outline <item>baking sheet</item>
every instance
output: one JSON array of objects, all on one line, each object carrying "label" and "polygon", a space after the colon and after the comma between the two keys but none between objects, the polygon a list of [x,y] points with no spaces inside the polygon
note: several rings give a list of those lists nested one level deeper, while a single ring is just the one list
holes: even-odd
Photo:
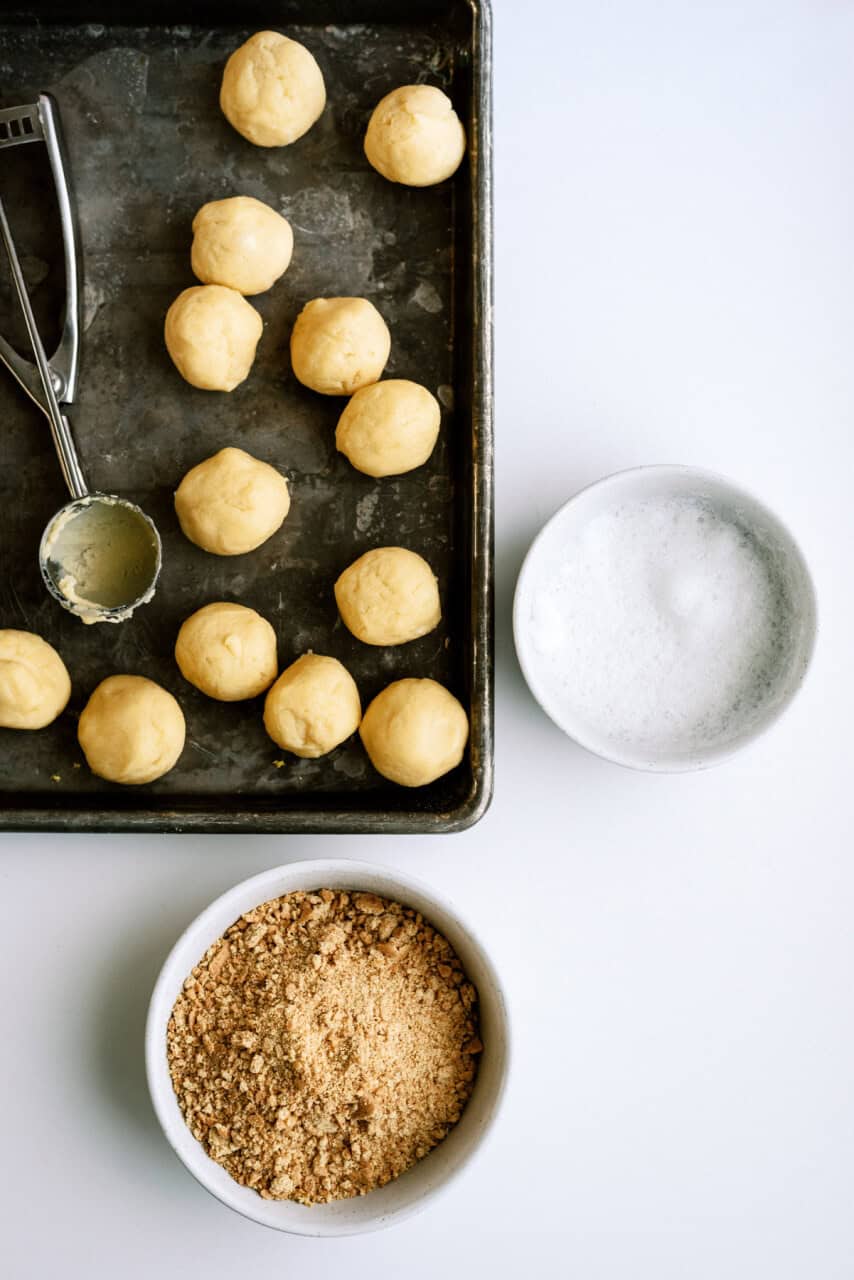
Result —
[{"label": "baking sheet", "polygon": [[[34,630],[58,647],[73,677],[73,700],[59,722],[36,734],[0,730],[0,820],[5,828],[188,830],[445,830],[467,825],[481,815],[491,791],[491,479],[488,14],[467,4],[400,6],[401,22],[392,6],[339,5],[340,13],[373,21],[331,22],[334,7],[303,4],[240,10],[251,26],[134,25],[132,8],[114,26],[84,5],[41,9],[43,21],[11,16],[0,25],[0,106],[15,105],[50,89],[60,104],[81,226],[84,260],[82,375],[71,421],[90,486],[136,500],[155,519],[164,541],[164,568],[156,599],[121,626],[86,627],[50,600],[39,579],[35,552],[46,520],[66,499],[46,422],[0,368],[0,419],[4,424],[4,465],[0,472],[0,625]],[[357,737],[320,761],[299,760],[276,749],[260,722],[263,699],[233,705],[214,702],[183,681],[171,655],[180,622],[201,604],[231,598],[257,609],[277,628],[281,668],[309,648],[339,657],[356,678],[365,705],[387,682],[406,675],[431,675],[458,694],[472,713],[472,745],[463,766],[429,788],[409,792],[375,774]],[[386,377],[412,377],[436,393],[443,407],[441,440],[428,465],[409,475],[377,481],[356,472],[334,448],[334,426],[345,401],[313,394],[295,382],[288,358],[289,329],[305,300],[323,294],[365,295],[381,309],[393,336]],[[203,202],[239,193],[263,199],[290,219],[296,240],[292,265],[273,290],[252,300],[266,324],[251,377],[232,394],[204,393],[182,382],[164,350],[161,322],[172,298],[195,281],[188,265],[192,215]],[[295,146],[257,149],[231,130],[217,106],[223,60],[255,29],[276,25],[312,49],[326,78],[329,102],[321,121]],[[118,788],[91,775],[76,742],[76,719],[98,680],[117,672],[143,673],[178,696],[188,721],[187,747],[176,769],[142,788]],[[250,556],[223,559],[204,553],[182,537],[172,506],[172,492],[188,468],[225,445],[237,445],[281,468],[291,481],[292,509],[281,531]],[[371,108],[392,86],[419,80],[449,91],[470,132],[471,157],[454,181],[424,191],[390,185],[368,166],[360,145]],[[338,620],[331,586],[341,570],[366,549],[391,542],[425,555],[439,576],[444,616],[436,632],[406,646],[381,650],[361,645]],[[3,153],[0,181],[41,324],[56,333],[63,290],[60,248],[50,216],[52,193],[43,148],[34,146]],[[24,347],[5,272],[0,271],[2,330]],[[211,24],[231,10],[208,4],[204,15]]]}]

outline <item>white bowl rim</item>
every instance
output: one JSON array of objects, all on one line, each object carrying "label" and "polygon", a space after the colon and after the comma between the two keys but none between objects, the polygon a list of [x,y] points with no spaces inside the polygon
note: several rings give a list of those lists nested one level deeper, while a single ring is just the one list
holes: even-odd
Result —
[{"label": "white bowl rim", "polygon": [[[634,771],[673,774],[703,771],[722,763],[750,747],[777,723],[788,712],[804,684],[813,660],[819,632],[819,611],[814,579],[800,544],[785,521],[763,500],[747,487],[716,471],[686,464],[658,463],[624,468],[593,481],[579,489],[558,507],[539,529],[525,555],[515,585],[512,612],[512,627],[516,656],[528,689],[542,710],[571,740],[598,758]],[[567,509],[596,490],[609,487],[642,474],[652,479],[654,475],[691,478],[716,484],[751,503],[781,529],[789,541],[795,559],[802,573],[810,611],[810,635],[800,674],[788,695],[750,735],[743,740],[708,751],[681,762],[642,759],[618,748],[606,751],[600,741],[596,746],[578,725],[562,717],[553,706],[548,706],[538,692],[527,650],[529,638],[520,618],[523,591],[540,545],[552,525],[559,521]]]},{"label": "white bowl rim", "polygon": [[[169,951],[155,982],[147,1013],[144,1045],[146,1077],[152,1106],[161,1129],[174,1154],[204,1190],[232,1210],[268,1229],[311,1238],[332,1238],[361,1234],[393,1226],[419,1213],[447,1191],[453,1182],[481,1156],[493,1132],[506,1096],[513,1055],[512,1036],[506,991],[488,952],[475,931],[453,903],[421,879],[390,866],[345,858],[303,859],[281,864],[243,880],[222,893],[188,923]],[[164,1021],[161,1008],[165,991],[173,979],[179,956],[190,935],[233,911],[229,923],[238,918],[248,907],[233,909],[230,904],[250,891],[258,890],[258,904],[296,890],[278,887],[282,877],[311,873],[319,887],[324,887],[324,875],[352,875],[356,891],[360,874],[382,875],[402,887],[399,900],[405,907],[407,890],[419,895],[450,917],[475,952],[488,973],[500,1019],[504,1046],[499,1082],[486,1121],[469,1149],[443,1178],[409,1203],[374,1219],[336,1224],[277,1225],[252,1214],[246,1206],[225,1196],[204,1177],[202,1158],[194,1165],[173,1139],[173,1121],[165,1109],[165,1096],[173,1097],[170,1078],[167,1089],[162,1080],[165,1029],[172,1006],[171,1002]],[[209,1159],[197,1142],[199,1156]],[[188,1131],[182,1116],[180,1132]],[[187,974],[182,963],[182,980]]]}]

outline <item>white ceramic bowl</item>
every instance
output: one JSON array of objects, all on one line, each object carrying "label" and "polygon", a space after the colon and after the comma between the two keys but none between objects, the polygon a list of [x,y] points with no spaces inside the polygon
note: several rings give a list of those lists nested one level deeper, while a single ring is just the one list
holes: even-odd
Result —
[{"label": "white ceramic bowl", "polygon": [[[417,880],[390,869],[339,859],[295,862],[263,873],[239,884],[216,900],[190,924],[170,952],[155,985],[147,1018],[145,1051],[148,1083],[155,1111],[168,1142],[193,1176],[224,1204],[254,1221],[279,1230],[307,1236],[340,1236],[387,1227],[415,1213],[447,1187],[480,1148],[497,1115],[506,1084],[510,1053],[509,1026],[505,997],[497,975],[481,944],[452,905]],[[479,994],[481,1031],[484,1047],[473,1093],[458,1123],[436,1148],[399,1178],[364,1196],[323,1205],[306,1206],[290,1201],[267,1200],[237,1182],[205,1152],[185,1124],[173,1090],[167,1061],[166,1034],[170,1013],[184,981],[209,946],[245,912],[266,901],[294,891],[327,888],[369,891],[416,909],[449,940]]]},{"label": "white ceramic bowl", "polygon": [[[517,582],[513,613],[514,640],[519,663],[530,690],[543,709],[566,734],[594,754],[624,766],[657,772],[679,772],[705,768],[723,761],[761,735],[780,717],[803,682],[814,648],[817,628],[816,600],[811,576],[801,551],[783,522],[753,495],[718,474],[684,466],[660,465],[642,467],[615,473],[580,491],[557,511],[534,540],[525,559]],[[594,730],[571,708],[558,700],[545,675],[546,661],[534,642],[532,611],[535,594],[565,549],[592,518],[622,502],[672,497],[696,498],[706,501],[750,531],[774,558],[775,567],[794,606],[795,623],[788,662],[779,671],[772,695],[749,724],[735,725],[728,740],[705,747],[654,753]]]}]

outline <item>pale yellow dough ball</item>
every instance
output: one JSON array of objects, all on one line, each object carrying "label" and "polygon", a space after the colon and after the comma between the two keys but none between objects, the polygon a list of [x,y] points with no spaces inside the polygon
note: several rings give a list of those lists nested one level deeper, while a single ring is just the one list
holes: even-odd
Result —
[{"label": "pale yellow dough ball", "polygon": [[206,390],[231,391],[246,379],[250,371],[263,327],[260,315],[236,290],[215,284],[190,287],[182,292],[171,305],[166,316],[164,331],[167,350],[182,377],[193,386]]},{"label": "pale yellow dough ball", "polygon": [[381,547],[365,553],[340,575],[334,587],[336,601],[343,621],[350,631],[364,643],[380,646],[401,644],[418,638],[432,631],[442,619],[437,581],[428,563],[416,553],[400,547]]},{"label": "pale yellow dough ball", "polygon": [[289,145],[306,133],[322,114],[326,100],[324,80],[317,62],[305,46],[275,31],[261,31],[252,36],[230,56],[225,68],[220,93],[220,107],[232,126],[247,139],[258,146],[271,147]]},{"label": "pale yellow dough ball", "polygon": [[267,689],[275,678],[277,670],[277,647],[275,631],[269,622],[253,609],[233,603],[217,602],[203,607],[186,619],[179,630],[175,650],[176,661],[185,679],[211,698],[226,702],[254,698]]},{"label": "pale yellow dough ball", "polygon": [[369,300],[356,297],[316,298],[305,305],[295,323],[290,342],[292,366],[297,379],[314,391],[328,395],[348,395],[379,379],[390,354],[391,337],[384,319]]},{"label": "pale yellow dough ball", "polygon": [[416,187],[434,185],[450,177],[460,165],[466,149],[465,131],[448,97],[436,87],[424,84],[403,86],[387,94],[379,103],[372,114],[365,137],[364,150],[371,165],[389,181]]},{"label": "pale yellow dough ball", "polygon": [[164,775],[175,765],[183,750],[185,739],[185,720],[177,700],[166,690],[152,680],[134,675],[115,675],[103,680],[93,692],[80,718],[77,737],[92,772],[109,781],[135,785],[150,782]]},{"label": "pale yellow dough ball", "polygon": [[184,534],[202,549],[221,556],[241,555],[257,548],[278,530],[288,513],[290,502],[287,480],[273,467],[238,448],[227,447],[194,467],[185,475],[175,494],[175,509]]},{"label": "pale yellow dough ball", "polygon": [[61,658],[54,648],[35,633],[12,629],[1,629],[0,634],[0,727],[30,730],[43,728],[57,718],[67,705],[71,690],[69,674]]},{"label": "pale yellow dough ball", "polygon": [[194,236],[191,252],[191,266],[196,277],[204,283],[222,285],[246,295],[255,295],[268,291],[289,267],[293,249],[293,233],[289,222],[270,206],[252,197],[236,196],[207,203],[198,210],[192,225]]},{"label": "pale yellow dough ball", "polygon": [[269,736],[283,749],[305,758],[316,758],[327,753],[351,736],[360,725],[361,707],[357,686],[346,668],[335,658],[307,652],[282,673],[267,695],[264,712],[264,723]]},{"label": "pale yellow dough ball", "polygon": [[426,388],[408,380],[388,379],[360,389],[350,399],[339,420],[336,431],[336,446],[360,472],[375,477],[403,474],[420,466],[430,457],[439,434],[441,411],[437,400]]},{"label": "pale yellow dough ball", "polygon": [[431,679],[402,679],[386,687],[369,705],[361,724],[360,735],[374,768],[385,777],[403,786],[416,787],[427,785],[459,764],[463,757],[469,730],[467,715],[459,701],[442,685]]}]

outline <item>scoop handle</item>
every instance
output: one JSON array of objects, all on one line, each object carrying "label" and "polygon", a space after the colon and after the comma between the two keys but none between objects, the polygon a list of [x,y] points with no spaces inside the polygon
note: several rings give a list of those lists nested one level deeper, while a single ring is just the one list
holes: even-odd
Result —
[{"label": "scoop handle", "polygon": [[52,380],[48,361],[38,329],[3,203],[0,197],[0,232],[8,258],[15,288],[23,313],[29,338],[45,397],[47,414],[62,473],[72,497],[76,499],[87,495],[88,490],[76,451],[69,423],[61,412]]}]

